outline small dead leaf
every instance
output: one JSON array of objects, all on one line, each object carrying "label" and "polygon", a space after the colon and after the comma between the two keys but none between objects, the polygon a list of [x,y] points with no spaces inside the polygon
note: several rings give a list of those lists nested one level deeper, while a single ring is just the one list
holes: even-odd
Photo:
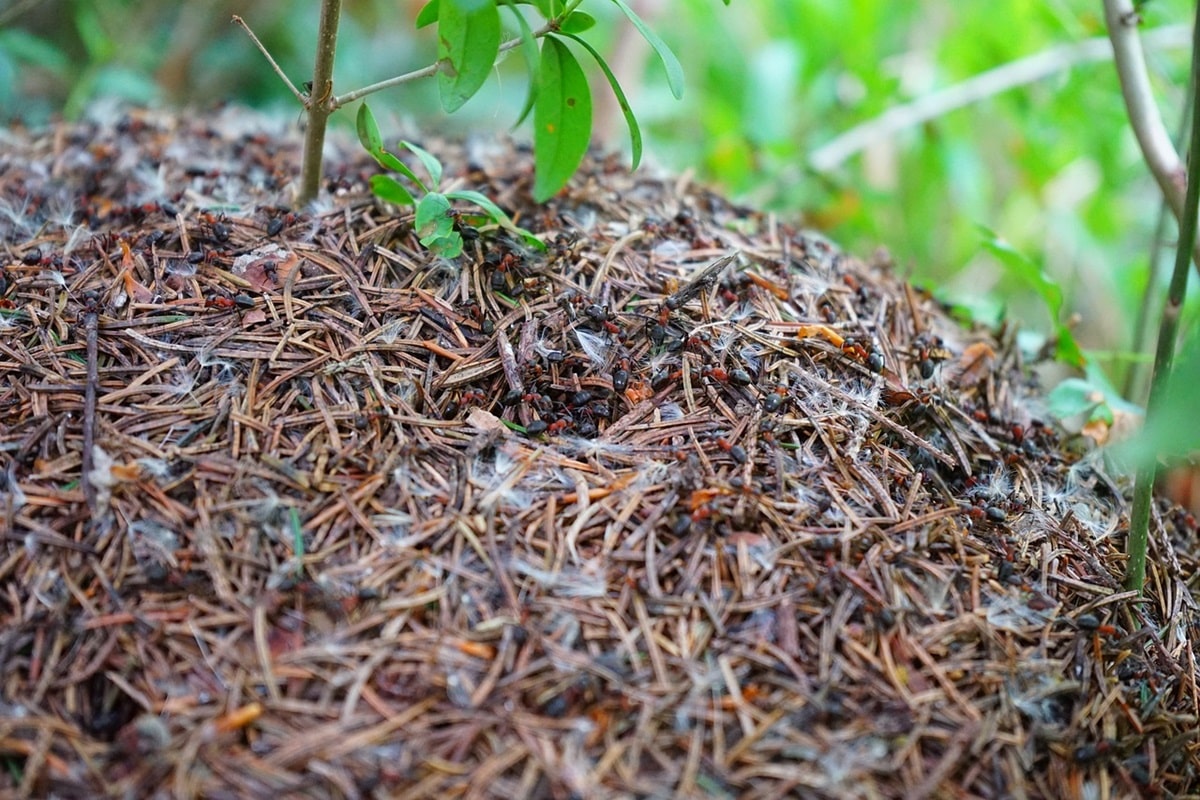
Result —
[{"label": "small dead leaf", "polygon": [[1102,446],[1108,441],[1110,434],[1110,427],[1108,423],[1100,419],[1095,419],[1085,423],[1080,431],[1082,435],[1092,439],[1098,445]]},{"label": "small dead leaf", "polygon": [[502,421],[494,415],[478,407],[472,407],[469,411],[466,418],[467,424],[476,429],[485,431],[504,430],[506,427]]},{"label": "small dead leaf", "polygon": [[994,350],[985,342],[977,342],[966,347],[954,365],[948,369],[947,379],[952,383],[962,387],[973,386],[985,380],[993,368],[996,357]]}]

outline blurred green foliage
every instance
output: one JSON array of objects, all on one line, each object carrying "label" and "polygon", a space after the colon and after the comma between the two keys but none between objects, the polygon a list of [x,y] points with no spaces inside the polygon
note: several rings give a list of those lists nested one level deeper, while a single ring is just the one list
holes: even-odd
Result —
[{"label": "blurred green foliage", "polygon": [[[1046,334],[1071,323],[1076,341],[1101,359],[1117,386],[1134,358],[1129,353],[1140,301],[1151,278],[1148,264],[1160,201],[1127,124],[1112,63],[1083,52],[1077,45],[1105,34],[1100,0],[1001,0],[987,4],[938,0],[898,3],[881,0],[735,0],[729,8],[716,0],[643,0],[632,5],[680,56],[687,85],[683,103],[674,102],[659,64],[636,40],[614,4],[597,0],[583,6],[599,19],[588,40],[612,62],[646,135],[646,155],[674,172],[694,168],[696,176],[747,202],[804,218],[854,252],[886,247],[904,272],[978,318],[1012,317]],[[177,5],[120,0],[16,1],[0,9],[0,111],[36,124],[57,115],[75,116],[98,95],[200,108],[228,100],[295,113],[296,103],[230,18],[243,15],[296,83],[308,79],[318,14],[318,0],[192,0]],[[412,25],[422,1],[347,0],[334,84],[342,91],[426,65],[435,59],[435,43]],[[440,110],[433,81],[416,82],[371,98],[374,107],[443,132],[507,131],[526,96],[520,56],[502,62],[486,88],[451,118]],[[981,75],[1041,55],[1053,65],[1041,76],[879,136],[837,163],[813,164],[814,156],[856,126],[869,125],[897,107],[921,108],[929,99]],[[1146,50],[1167,126],[1178,128],[1187,74],[1191,4],[1180,0],[1155,0],[1143,6],[1143,32],[1159,31]],[[610,147],[625,146],[620,114],[613,108],[604,141]],[[997,258],[997,239],[1022,259]],[[610,90],[601,82],[592,88],[598,99]],[[1047,298],[1062,296],[1058,316]],[[1184,320],[1197,319],[1194,298]],[[353,126],[353,113],[345,113],[339,124]],[[1023,259],[1035,268],[1011,269]]]}]

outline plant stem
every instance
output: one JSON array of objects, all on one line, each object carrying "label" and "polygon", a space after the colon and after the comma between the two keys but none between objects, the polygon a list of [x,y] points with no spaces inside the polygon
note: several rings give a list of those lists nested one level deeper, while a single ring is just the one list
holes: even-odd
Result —
[{"label": "plant stem", "polygon": [[[1176,218],[1182,226],[1184,210],[1184,185],[1187,170],[1176,151],[1154,100],[1138,27],[1140,17],[1132,0],[1104,0],[1106,25],[1113,48],[1113,57],[1127,114],[1144,159]],[[1200,272],[1200,249],[1191,254]]]},{"label": "plant stem", "polygon": [[308,120],[303,155],[301,188],[298,198],[299,204],[304,205],[317,198],[320,188],[324,143],[328,118],[333,109],[333,84],[332,77],[341,5],[341,0],[323,0],[318,36],[318,43],[311,89],[307,100]]},{"label": "plant stem", "polygon": [[[373,93],[421,78],[431,76],[437,73],[441,67],[440,63],[435,63],[425,67],[371,84],[335,97],[331,98],[331,108],[335,109]],[[497,52],[502,53],[512,49],[522,44],[522,39],[518,37],[501,43]],[[548,23],[532,32],[535,39],[542,37],[553,29]]]},{"label": "plant stem", "polygon": [[[1160,409],[1171,380],[1180,313],[1186,291],[1191,253],[1196,243],[1197,214],[1200,209],[1200,125],[1196,124],[1195,114],[1197,109],[1195,93],[1200,91],[1200,6],[1198,6],[1196,24],[1193,30],[1193,48],[1191,68],[1192,110],[1191,139],[1186,175],[1186,193],[1180,224],[1176,261],[1160,323],[1155,362],[1147,408],[1147,424],[1157,421]],[[1126,588],[1140,592],[1144,586],[1148,540],[1149,520],[1157,460],[1152,455],[1138,468],[1127,548],[1128,558]]]}]

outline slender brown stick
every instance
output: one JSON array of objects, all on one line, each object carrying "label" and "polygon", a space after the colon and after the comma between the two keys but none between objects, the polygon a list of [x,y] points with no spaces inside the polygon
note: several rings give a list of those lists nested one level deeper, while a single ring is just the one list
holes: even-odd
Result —
[{"label": "slender brown stick", "polygon": [[303,104],[307,104],[307,97],[294,85],[263,44],[240,16],[232,15],[232,21],[243,28],[260,51],[265,57],[279,77],[283,80],[293,94]]}]

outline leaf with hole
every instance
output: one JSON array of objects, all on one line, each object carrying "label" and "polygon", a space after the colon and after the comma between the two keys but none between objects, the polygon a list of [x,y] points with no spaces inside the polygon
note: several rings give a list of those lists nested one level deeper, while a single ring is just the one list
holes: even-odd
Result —
[{"label": "leaf with hole", "polygon": [[456,231],[452,231],[449,235],[433,238],[423,243],[430,251],[443,258],[454,258],[462,254],[464,243],[460,233]]},{"label": "leaf with hole", "polygon": [[438,26],[439,92],[444,110],[449,113],[458,109],[479,90],[489,75],[499,51],[501,28],[498,9],[494,0],[439,0]]},{"label": "leaf with hole", "polygon": [[453,232],[453,222],[449,200],[443,194],[432,192],[423,196],[417,204],[414,226],[417,234],[423,244],[448,235]]},{"label": "leaf with hole", "polygon": [[538,78],[539,84],[534,117],[534,134],[535,178],[533,194],[538,203],[547,200],[563,187],[578,168],[589,144],[592,120],[592,103],[587,80],[577,60],[564,43],[552,36],[544,40]]}]

